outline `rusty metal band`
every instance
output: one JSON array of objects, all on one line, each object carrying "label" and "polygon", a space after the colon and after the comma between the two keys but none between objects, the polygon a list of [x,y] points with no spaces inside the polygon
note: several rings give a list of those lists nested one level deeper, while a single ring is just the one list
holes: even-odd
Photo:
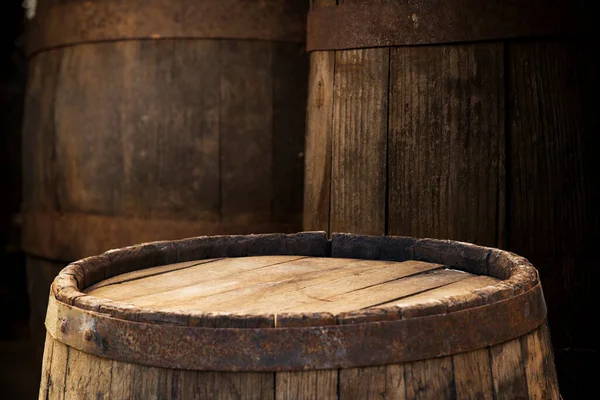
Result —
[{"label": "rusty metal band", "polygon": [[41,3],[37,13],[29,28],[27,46],[28,55],[44,50],[63,46],[84,43],[123,40],[168,38],[238,39],[249,39],[303,43],[305,39],[305,25],[307,5],[305,1],[285,0],[264,0],[258,1],[236,0],[118,0],[72,0],[47,4]]},{"label": "rusty metal band", "polygon": [[106,315],[76,308],[58,301],[51,295],[46,321],[47,330],[54,339],[83,352],[120,361],[167,368],[220,371],[280,371],[343,368],[392,364],[444,356],[484,348],[519,337],[535,329],[542,324],[546,316],[546,308],[540,284],[526,292],[509,299],[479,307],[450,313],[416,318],[358,324],[311,327],[246,329],[223,328],[219,329],[142,323],[112,318]]},{"label": "rusty metal band", "polygon": [[[107,250],[123,247],[139,243],[161,240],[176,240],[196,236],[278,232],[283,233],[297,232],[300,222],[300,216],[294,221],[278,223],[245,221],[217,222],[206,221],[133,218],[75,213],[67,213],[28,211],[22,213],[22,246],[25,252],[43,258],[65,261],[72,261],[101,253]],[[268,215],[260,220],[268,222]]]},{"label": "rusty metal band", "polygon": [[308,13],[307,40],[307,51],[367,48],[390,46],[434,44],[491,40],[549,35],[570,32],[575,28],[572,15],[574,12],[565,0],[533,0],[529,1],[501,0],[420,0],[408,1],[361,2],[313,9]]}]

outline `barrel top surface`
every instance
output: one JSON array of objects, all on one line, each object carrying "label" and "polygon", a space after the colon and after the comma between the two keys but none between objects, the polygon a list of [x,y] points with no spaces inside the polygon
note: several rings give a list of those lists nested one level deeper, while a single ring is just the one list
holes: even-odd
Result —
[{"label": "barrel top surface", "polygon": [[291,235],[282,234],[200,237],[176,241],[154,242],[111,251],[73,263],[63,269],[52,284],[46,323],[47,331],[53,338],[81,351],[113,359],[160,367],[223,371],[270,371],[341,368],[390,364],[460,353],[498,344],[530,332],[546,320],[546,308],[537,272],[526,259],[505,251],[453,241],[392,236],[384,237],[338,234],[329,239],[324,232],[303,232]]},{"label": "barrel top surface", "polygon": [[488,276],[479,276],[466,272],[448,268],[441,264],[410,260],[403,262],[298,256],[256,256],[236,258],[219,258],[171,264],[123,274],[100,282],[85,290],[88,295],[127,303],[138,307],[185,313],[196,312],[240,313],[250,315],[265,314],[328,312],[334,314],[381,306],[426,302],[445,295],[464,295],[476,289],[495,284],[499,279]]}]

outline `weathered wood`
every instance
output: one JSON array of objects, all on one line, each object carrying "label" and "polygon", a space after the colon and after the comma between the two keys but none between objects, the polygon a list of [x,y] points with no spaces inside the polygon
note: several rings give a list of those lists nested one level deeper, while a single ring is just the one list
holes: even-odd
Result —
[{"label": "weathered wood", "polygon": [[[203,234],[297,231],[300,225],[306,91],[306,58],[299,43],[278,42],[268,35],[262,40],[133,40],[84,43],[52,49],[42,48],[31,57],[24,132],[23,245],[28,252],[48,259],[73,260],[125,245],[162,238],[174,239]],[[276,19],[286,30],[302,19],[301,5],[272,3],[264,11],[286,16]],[[79,7],[42,1],[38,19],[55,15],[56,7]],[[144,18],[142,24],[126,24],[128,29],[152,30],[152,23],[163,24],[166,20]],[[157,17],[156,10],[171,9],[164,1],[144,5],[144,10]],[[102,3],[94,5],[107,15],[120,9]],[[186,18],[193,17],[195,7],[186,7]],[[211,28],[218,31],[221,21],[212,21]],[[279,27],[270,25],[262,30],[277,32]],[[113,20],[103,20],[101,25],[118,22],[118,14]],[[182,23],[178,16],[169,23]],[[74,15],[86,17],[84,11]]]},{"label": "weathered wood", "polygon": [[[95,289],[86,292],[90,295],[106,299],[124,301],[137,307],[161,308],[167,310],[247,313],[252,314],[290,312],[331,312],[335,314],[389,303],[395,300],[469,278],[474,275],[460,271],[449,270],[438,264],[410,261],[403,262],[363,261],[329,258],[302,258],[291,256],[264,256],[260,257],[227,258],[176,269],[171,265],[149,269],[148,276],[130,280],[128,273],[116,284],[102,283]],[[497,282],[492,278],[472,278],[469,285],[455,286],[453,290],[447,290],[441,295],[458,295]],[[430,297],[438,295],[435,291]]]},{"label": "weathered wood", "polygon": [[387,99],[389,51],[385,49],[342,50],[335,54],[333,129],[332,158],[330,231],[349,232],[368,234],[385,234],[386,174],[386,155]]},{"label": "weathered wood", "polygon": [[52,371],[51,369],[53,353],[54,343],[54,339],[46,332],[45,347],[42,363],[41,382],[40,381],[39,398],[42,399],[47,399],[49,395],[49,392],[51,384],[51,380],[50,380]]},{"label": "weathered wood", "polygon": [[449,399],[456,398],[454,383],[454,376],[451,357],[443,357],[441,358],[431,359],[404,364],[405,373],[406,399]]},{"label": "weathered wood", "polygon": [[[293,399],[318,400],[322,399],[327,400],[338,400],[338,370],[332,370],[301,371],[279,372],[276,373],[275,389],[276,391],[275,396],[276,400]],[[293,327],[312,326],[335,325],[337,320],[331,315],[324,315],[320,318],[304,318],[292,315],[288,316],[283,315],[276,319],[276,327]]]},{"label": "weathered wood", "polygon": [[492,400],[494,399],[489,358],[489,352],[486,348],[476,351],[454,355],[452,358],[454,377],[457,398]]},{"label": "weathered wood", "polygon": [[139,270],[121,274],[101,281],[85,289],[85,292],[89,292],[106,286],[115,285],[134,280],[143,279],[151,276],[160,275],[172,271],[184,269],[206,263],[216,261],[211,259],[212,260],[207,260],[184,262],[163,266],[161,266]]},{"label": "weathered wood", "polygon": [[520,339],[515,339],[508,342],[491,347],[490,350],[492,378],[494,390],[494,395],[496,399],[503,399],[528,398],[527,380],[524,367]]},{"label": "weathered wood", "polygon": [[95,356],[69,348],[69,354],[68,365],[65,378],[66,383],[64,395],[66,399],[95,399],[107,397],[112,378],[112,360],[107,359]]},{"label": "weathered wood", "polygon": [[556,373],[553,367],[554,363],[551,351],[551,345],[549,338],[547,326],[544,324],[536,330],[528,335],[521,338],[521,342],[527,379],[527,385],[529,397],[533,399],[559,399],[558,384],[556,380]]},{"label": "weathered wood", "polygon": [[[29,106],[32,123],[25,127],[24,135],[35,151],[26,153],[25,174],[35,176],[29,158],[45,181],[26,179],[24,211],[55,211],[69,214],[98,214],[109,217],[197,221],[197,233],[202,233],[204,223],[211,234],[218,226],[247,234],[252,229],[248,224],[271,224],[275,231],[279,222],[298,223],[300,214],[301,182],[296,182],[302,162],[298,155],[303,149],[302,134],[304,126],[301,110],[291,111],[277,99],[294,96],[304,103],[303,62],[297,45],[246,41],[132,41],[74,46],[34,56],[31,61],[34,79],[30,91],[54,100]],[[73,259],[101,252],[109,245],[123,246],[136,242],[136,237],[124,237],[118,243],[119,232],[112,232],[113,238],[87,234],[88,239],[74,237],[75,243],[67,243],[65,238],[55,238],[55,243],[36,243],[45,238],[35,236],[26,224],[26,248],[48,258]],[[176,225],[171,232],[155,232],[155,239],[144,236],[144,240],[157,240],[160,236],[177,239]],[[52,150],[43,159],[35,150],[38,146]],[[53,77],[54,81],[38,79],[37,75]],[[73,130],[95,134],[72,134]],[[298,161],[288,162],[292,154]],[[65,241],[59,254],[60,240]],[[173,140],[172,133],[177,132],[177,140]],[[283,128],[281,118],[288,120]]]},{"label": "weathered wood", "polygon": [[[373,251],[368,258],[392,257],[391,242],[400,245],[400,258],[411,257],[451,261],[446,265],[408,259],[404,261],[315,257],[321,250],[312,248],[313,239],[324,236],[315,233],[298,236],[267,235],[242,237],[199,238],[178,242],[159,242],[115,250],[71,264],[54,280],[47,322],[49,336],[39,398],[213,398],[277,399],[296,398],[356,399],[381,397],[395,399],[430,398],[556,398],[558,393],[550,343],[545,325],[542,299],[536,271],[523,258],[507,252],[452,241],[387,238],[364,238]],[[341,254],[359,254],[368,247],[362,244],[355,252],[350,244],[362,238],[357,235],[343,235]],[[272,246],[290,242],[306,255],[277,255],[280,251]],[[470,329],[470,324],[488,325],[488,321],[504,321],[488,330]],[[465,270],[492,271],[501,278],[474,275]],[[522,325],[529,315],[537,315],[534,325]],[[389,335],[408,338],[414,342],[389,340]],[[190,254],[202,254],[208,258],[190,261]],[[275,255],[246,256],[271,250]],[[515,328],[510,336],[503,336],[507,326]],[[514,327],[512,317],[522,312]],[[474,342],[459,341],[472,335]],[[538,301],[526,294],[537,293]],[[203,364],[193,357],[211,361]],[[520,308],[533,302],[534,308]]]},{"label": "weathered wood", "polygon": [[452,297],[458,297],[479,288],[494,284],[499,282],[499,280],[488,276],[480,276],[474,277],[469,274],[457,282],[446,284],[440,287],[426,290],[419,290],[420,293],[388,303],[387,305],[405,306],[404,307],[421,302],[426,302],[433,299],[452,299]]},{"label": "weathered wood", "polygon": [[[419,19],[431,12],[438,13],[444,8],[436,5],[421,11],[421,4],[385,4],[385,8],[416,11],[407,21],[414,24],[414,32],[376,18],[369,24],[362,20],[355,25],[369,25],[370,43],[381,46],[389,41],[376,35],[389,29],[401,39],[411,38],[430,45],[365,48],[358,37],[356,45],[311,53],[311,69],[324,67],[327,57],[389,51],[389,62],[380,58],[378,65],[354,62],[351,76],[369,75],[386,81],[374,71],[389,69],[388,87],[379,98],[387,98],[388,108],[374,106],[361,79],[345,79],[336,60],[331,105],[335,111],[332,116],[308,106],[307,138],[321,134],[324,126],[333,123],[333,147],[307,148],[306,166],[330,161],[334,173],[329,183],[329,208],[326,203],[327,183],[318,176],[306,174],[305,183],[307,190],[317,187],[323,196],[305,195],[305,210],[332,210],[328,218],[317,225],[330,231],[368,232],[461,240],[513,250],[539,266],[548,304],[550,322],[556,347],[598,350],[589,316],[597,270],[592,268],[600,219],[598,200],[600,185],[594,174],[599,166],[598,114],[595,107],[598,90],[597,35],[560,34],[544,37],[549,32],[528,23],[529,35],[512,40],[503,36],[487,42],[467,37],[455,43],[431,43],[445,28]],[[567,12],[558,14],[566,22],[573,13],[586,14],[580,2],[557,1]],[[369,11],[382,9],[379,1],[365,0],[357,10],[372,17]],[[384,178],[367,174],[383,155],[386,164]],[[353,9],[344,0],[335,23],[348,20]],[[528,3],[498,6],[505,11],[528,7]],[[546,21],[551,7],[545,4],[536,15]],[[318,35],[335,28],[323,25],[313,30]],[[339,36],[336,43],[348,43],[339,29],[330,33]],[[573,397],[582,396],[580,385],[573,385]],[[377,138],[387,136],[386,145],[374,146]],[[357,178],[368,190],[348,183]],[[314,97],[320,88],[309,87],[309,97]],[[439,18],[456,23],[453,17],[443,13]],[[382,190],[387,190],[384,202],[377,202]],[[343,138],[338,140],[338,126],[344,127]],[[361,203],[348,208],[349,198]],[[432,35],[414,36],[423,29]],[[364,138],[364,126],[369,127],[369,137]],[[360,226],[361,221],[370,221],[369,227]],[[586,374],[582,355],[581,374]],[[386,221],[382,231],[379,216]],[[314,38],[325,43],[329,37]],[[573,380],[565,373],[564,382]],[[305,228],[311,226],[305,217]],[[481,26],[490,26],[486,19]]]},{"label": "weathered wood", "polygon": [[[311,155],[311,159],[306,159],[305,168],[304,204],[303,225],[305,230],[318,230],[329,231],[329,226],[331,181],[332,175],[331,154],[333,135],[333,103],[335,60],[335,52],[315,52],[310,55],[309,85],[308,89],[307,114],[306,152]],[[311,8],[327,7],[336,6],[336,0],[312,0]]]},{"label": "weathered wood", "polygon": [[49,399],[63,399],[66,387],[67,370],[69,366],[69,353],[71,349],[67,346],[55,340],[52,345],[52,359],[50,365],[50,374],[45,396]]},{"label": "weathered wood", "polygon": [[502,170],[504,153],[503,48],[502,44],[478,44],[474,45],[412,47],[392,48],[390,55],[390,87],[388,184],[389,188],[388,233],[426,237],[447,238],[487,245],[496,245],[499,231],[499,196],[503,196]]}]

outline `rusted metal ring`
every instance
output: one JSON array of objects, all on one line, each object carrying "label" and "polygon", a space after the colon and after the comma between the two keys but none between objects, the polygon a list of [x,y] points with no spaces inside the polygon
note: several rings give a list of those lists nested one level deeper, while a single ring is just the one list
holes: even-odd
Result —
[{"label": "rusted metal ring", "polygon": [[[199,235],[230,234],[238,234],[247,233],[248,223],[199,221],[187,220],[155,219],[132,218],[75,213],[66,213],[27,211],[22,214],[22,248],[29,254],[54,260],[73,261],[112,249],[143,242],[149,242],[162,239],[175,240]],[[251,226],[254,233],[279,232],[294,232],[300,223],[265,223],[253,223]]]},{"label": "rusted metal ring", "polygon": [[309,12],[307,32],[307,51],[367,48],[390,46],[434,44],[457,42],[468,42],[549,35],[571,32],[582,27],[573,23],[575,19],[570,2],[561,0],[501,1],[463,0],[420,0],[405,2],[394,1],[382,2],[361,2],[313,9]]},{"label": "rusted metal ring", "polygon": [[304,43],[305,39],[305,15],[307,6],[304,1],[286,0],[243,1],[237,0],[157,0],[153,1],[139,0],[121,0],[117,1],[103,0],[71,0],[47,5],[41,4],[28,32],[27,50],[28,56],[43,50],[69,45],[84,43],[123,40],[171,38],[234,39],[248,39]]},{"label": "rusted metal ring", "polygon": [[49,334],[58,341],[84,352],[121,361],[170,368],[221,371],[282,371],[343,368],[392,364],[449,355],[491,346],[524,335],[541,325],[546,318],[546,308],[540,284],[531,289],[508,299],[479,307],[438,315],[378,322],[313,327],[244,329],[224,328],[218,329],[142,323],[117,319],[103,314],[80,309],[60,302],[51,296],[46,322]]}]

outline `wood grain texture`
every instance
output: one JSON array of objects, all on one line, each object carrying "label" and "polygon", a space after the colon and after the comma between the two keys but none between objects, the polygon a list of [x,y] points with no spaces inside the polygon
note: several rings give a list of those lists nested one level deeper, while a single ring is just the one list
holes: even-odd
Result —
[{"label": "wood grain texture", "polygon": [[[254,315],[261,314],[328,312],[335,314],[394,303],[399,299],[418,294],[415,303],[424,300],[422,292],[431,293],[427,298],[432,298],[438,295],[458,296],[498,281],[492,278],[477,277],[462,271],[447,269],[442,265],[417,261],[393,262],[387,261],[288,256],[259,256],[253,257],[216,259],[193,265],[183,263],[150,268],[146,277],[138,271],[99,282],[93,290],[86,292],[92,296],[125,302],[143,308],[159,308],[179,313],[183,311],[230,312]],[[454,283],[468,279],[468,284],[458,285]],[[441,288],[441,293],[432,289]],[[448,284],[450,289],[442,290]]]},{"label": "wood grain texture", "polygon": [[[41,211],[122,218],[195,222],[201,235],[203,223],[208,227],[232,226],[241,233],[251,233],[253,224],[289,224],[299,230],[301,215],[307,60],[298,44],[261,41],[150,40],[85,44],[39,53],[32,57],[26,121],[24,128],[24,211]],[[62,259],[78,252],[56,238],[57,247],[65,246]],[[134,244],[136,238],[128,238],[116,246]],[[174,239],[175,231],[158,233]],[[96,252],[108,249],[98,242]]]},{"label": "wood grain texture", "polygon": [[71,349],[69,349],[69,360],[65,380],[65,399],[95,399],[107,397],[109,388],[111,384],[112,372],[112,360],[107,359],[95,356]]},{"label": "wood grain texture", "polygon": [[41,379],[38,399],[49,399],[49,392],[51,384],[51,375],[52,371],[51,369],[54,343],[54,339],[46,332],[45,346],[42,363]]},{"label": "wood grain texture", "polygon": [[536,330],[521,338],[521,342],[527,379],[527,386],[530,399],[559,399],[560,395],[554,365],[554,361],[551,350],[552,347],[549,338],[547,325],[545,323]]},{"label": "wood grain texture", "polygon": [[335,60],[332,159],[330,232],[348,232],[368,234],[385,234],[387,112],[387,103],[389,50],[385,48],[336,51]]},{"label": "wood grain texture", "polygon": [[452,298],[460,298],[460,296],[467,294],[474,290],[498,283],[498,279],[486,276],[474,276],[467,274],[463,277],[458,282],[441,285],[438,287],[432,286],[432,289],[421,291],[417,294],[395,301],[389,303],[386,305],[393,305],[405,307],[422,302],[426,302],[435,299],[447,299],[451,301]]},{"label": "wood grain texture", "polygon": [[[307,106],[306,144],[306,154],[311,156],[305,158],[305,175],[303,225],[303,230],[320,230],[329,231],[330,218],[331,184],[332,167],[331,163],[333,132],[333,103],[335,64],[335,51],[328,51],[324,52],[312,52],[310,56],[309,79]],[[336,6],[336,0],[312,0],[311,9]]]},{"label": "wood grain texture", "polygon": [[219,259],[210,259],[206,260],[199,260],[187,262],[184,262],[162,266],[154,267],[121,274],[101,281],[84,289],[86,293],[106,286],[115,285],[135,280],[147,278],[151,276],[159,275],[196,266],[201,264],[213,262]]},{"label": "wood grain texture", "polygon": [[520,339],[518,338],[501,344],[493,346],[489,349],[490,353],[490,360],[494,393],[495,399],[513,399],[528,398],[527,380],[524,367]]},{"label": "wood grain texture", "polygon": [[493,394],[492,379],[488,349],[481,349],[475,351],[453,355],[452,359],[456,392],[457,399],[470,399],[493,400]]},{"label": "wood grain texture", "polygon": [[306,158],[305,169],[304,207],[303,228],[307,230],[322,230],[329,231],[331,178],[332,171],[331,160],[331,153],[333,122],[332,118],[335,52],[315,52],[310,55],[310,64],[306,140],[306,152],[311,158]]},{"label": "wood grain texture", "polygon": [[67,369],[69,365],[69,354],[71,349],[65,345],[59,342],[54,340],[52,346],[52,359],[50,365],[50,375],[45,395],[47,399],[63,399],[64,397],[66,387]]},{"label": "wood grain texture", "polygon": [[390,50],[390,80],[389,153],[388,176],[389,194],[388,233],[421,237],[449,238],[486,245],[497,245],[499,230],[499,213],[504,211],[499,201],[504,191],[503,172],[504,142],[503,84],[503,44],[478,44],[472,45],[411,47],[394,48]]},{"label": "wood grain texture", "polygon": [[[338,400],[338,370],[332,370],[293,371],[283,372],[277,372],[275,383],[275,398],[278,400],[290,400],[294,399],[303,400]],[[305,318],[294,316],[287,318],[278,318],[276,321],[276,327],[294,327],[311,326],[336,325],[336,319],[328,314],[320,318]]]},{"label": "wood grain texture", "polygon": [[449,399],[456,398],[453,369],[451,356],[438,358],[404,364],[405,372],[406,399]]}]

